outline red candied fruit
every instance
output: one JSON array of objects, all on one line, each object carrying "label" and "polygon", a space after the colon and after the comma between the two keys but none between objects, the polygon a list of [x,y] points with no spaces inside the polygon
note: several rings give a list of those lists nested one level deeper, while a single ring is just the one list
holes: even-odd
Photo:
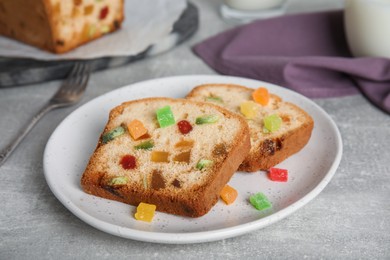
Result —
[{"label": "red candied fruit", "polygon": [[136,158],[134,156],[130,155],[127,155],[123,156],[120,162],[120,164],[121,164],[123,168],[127,170],[134,169],[136,168]]},{"label": "red candied fruit", "polygon": [[99,18],[101,20],[105,19],[108,14],[109,10],[108,6],[103,7],[100,11]]},{"label": "red candied fruit", "polygon": [[191,125],[188,121],[184,120],[182,120],[177,123],[179,130],[182,134],[186,134],[190,132],[193,129]]},{"label": "red candied fruit", "polygon": [[287,182],[288,178],[288,171],[287,169],[273,168],[275,167],[271,168],[270,167],[269,173],[269,177],[272,181]]}]

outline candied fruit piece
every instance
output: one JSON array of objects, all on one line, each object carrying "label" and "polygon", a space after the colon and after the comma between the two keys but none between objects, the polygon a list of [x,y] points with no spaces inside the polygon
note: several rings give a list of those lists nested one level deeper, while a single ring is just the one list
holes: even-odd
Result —
[{"label": "candied fruit piece", "polygon": [[190,123],[186,120],[182,120],[177,123],[179,131],[183,134],[185,134],[189,133],[193,129]]},{"label": "candied fruit piece", "polygon": [[156,190],[163,189],[166,187],[166,181],[161,171],[157,170],[155,170],[152,172],[151,183],[151,188]]},{"label": "candied fruit piece", "polygon": [[252,93],[252,96],[255,102],[260,104],[264,106],[266,106],[269,102],[270,96],[268,91],[269,90],[263,87],[261,87],[257,89]]},{"label": "candied fruit piece", "polygon": [[191,152],[190,151],[187,151],[180,153],[174,157],[173,161],[180,162],[182,162],[189,163],[190,159]]},{"label": "candied fruit piece", "polygon": [[249,200],[253,207],[257,208],[256,209],[261,211],[262,210],[268,209],[272,207],[272,205],[270,201],[268,199],[263,193],[259,192],[259,193],[254,194],[251,196],[250,196]]},{"label": "candied fruit piece", "polygon": [[127,125],[128,130],[131,136],[134,140],[137,140],[148,133],[148,131],[145,127],[142,122],[136,119],[134,120],[133,120],[129,123]]},{"label": "candied fruit piece", "polygon": [[133,147],[137,150],[150,150],[154,147],[154,143],[150,140],[143,142]]},{"label": "candied fruit piece", "polygon": [[252,101],[245,101],[240,104],[240,110],[243,115],[248,119],[252,119],[256,117],[258,113],[258,107],[256,103]]},{"label": "candied fruit piece", "polygon": [[94,6],[92,5],[86,5],[88,6],[84,7],[84,15],[86,15],[86,16],[91,14],[93,12],[94,8]]},{"label": "candied fruit piece", "polygon": [[102,141],[104,144],[109,142],[110,141],[111,141],[119,136],[123,135],[125,133],[125,129],[121,126],[118,126],[112,130],[102,135]]},{"label": "candied fruit piece", "polygon": [[209,96],[205,98],[206,101],[211,102],[223,103],[223,99],[221,97],[215,96]]},{"label": "candied fruit piece", "polygon": [[272,167],[269,171],[269,177],[272,181],[287,182],[288,178],[288,170],[286,169],[277,168]]},{"label": "candied fruit piece", "polygon": [[213,163],[213,161],[211,160],[206,159],[202,159],[197,163],[196,167],[198,170],[202,170],[206,168],[207,167],[211,166]]},{"label": "candied fruit piece", "polygon": [[272,133],[280,129],[282,123],[282,119],[277,114],[273,114],[268,116],[263,119],[265,129]]},{"label": "candied fruit piece", "polygon": [[111,29],[109,25],[104,25],[100,28],[100,32],[103,34],[109,33]]},{"label": "candied fruit piece", "polygon": [[100,11],[99,15],[99,19],[102,20],[106,18],[109,12],[109,8],[110,7],[107,6],[103,7]]},{"label": "candied fruit piece", "polygon": [[236,191],[232,186],[227,185],[226,184],[222,190],[221,189],[220,196],[224,202],[228,205],[232,204],[236,199],[238,195],[237,189]]},{"label": "candied fruit piece", "polygon": [[214,148],[212,152],[213,155],[216,156],[223,156],[227,154],[227,149],[225,144],[223,143],[219,143],[221,144],[217,144]]},{"label": "candied fruit piece", "polygon": [[166,106],[161,108],[156,111],[157,119],[160,126],[162,128],[175,124],[175,121],[174,116],[171,110],[171,108],[170,106]]},{"label": "candied fruit piece", "polygon": [[129,181],[127,177],[125,176],[116,176],[118,177],[114,177],[109,180],[107,184],[110,186],[118,186],[127,184],[128,180]]},{"label": "candied fruit piece", "polygon": [[196,123],[197,125],[213,123],[217,122],[219,119],[218,115],[204,115],[206,116],[197,117],[196,119]]},{"label": "candied fruit piece", "polygon": [[151,156],[151,161],[156,162],[169,162],[168,158],[169,154],[168,152],[160,151],[152,151]]},{"label": "candied fruit piece", "polygon": [[90,37],[89,35],[90,25],[89,23],[85,23],[82,29],[82,33],[81,34],[84,39],[88,39]]},{"label": "candied fruit piece", "polygon": [[80,15],[80,9],[75,6],[74,6],[72,10],[72,17],[76,17]]},{"label": "candied fruit piece", "polygon": [[135,215],[135,219],[147,222],[151,222],[153,219],[155,213],[156,207],[156,205],[155,205],[142,202],[138,205]]},{"label": "candied fruit piece", "polygon": [[148,189],[148,184],[147,177],[144,173],[142,179],[143,182],[143,185],[144,189]]},{"label": "candied fruit piece", "polygon": [[88,32],[88,38],[93,38],[95,36],[96,30],[96,26],[94,25],[90,25]]},{"label": "candied fruit piece", "polygon": [[136,158],[134,156],[130,155],[126,155],[122,157],[120,163],[124,169],[128,170],[137,168],[136,167]]},{"label": "candied fruit piece", "polygon": [[[61,13],[61,2],[60,4],[59,2],[55,4],[53,8],[53,14],[56,14],[54,15]],[[6,12],[4,11],[6,11],[2,5],[0,3],[0,11]]]},{"label": "candied fruit piece", "polygon": [[181,182],[177,179],[175,178],[171,184],[175,187],[178,188],[182,187],[181,186]]},{"label": "candied fruit piece", "polygon": [[194,141],[192,140],[183,140],[179,141],[179,142],[175,144],[175,148],[184,149],[189,149],[193,147],[194,143]]}]

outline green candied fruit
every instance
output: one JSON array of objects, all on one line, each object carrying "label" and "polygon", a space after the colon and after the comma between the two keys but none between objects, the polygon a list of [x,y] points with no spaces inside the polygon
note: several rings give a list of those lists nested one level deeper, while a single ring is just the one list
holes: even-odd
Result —
[{"label": "green candied fruit", "polygon": [[174,116],[171,110],[171,108],[170,106],[166,106],[161,108],[156,111],[157,119],[160,126],[162,128],[175,124],[175,121]]},{"label": "green candied fruit", "polygon": [[147,189],[148,188],[148,184],[146,175],[144,173],[143,175],[143,185],[144,189]]},{"label": "green candied fruit", "polygon": [[128,180],[129,179],[125,176],[119,176],[117,177],[113,177],[113,178],[109,180],[108,185],[110,186],[123,185],[127,184]]},{"label": "green candied fruit", "polygon": [[272,207],[272,204],[268,199],[263,193],[260,192],[250,196],[249,200],[253,207],[260,211],[263,210],[268,209]]},{"label": "green candied fruit", "polygon": [[223,99],[221,97],[215,96],[209,96],[205,98],[206,101],[211,102],[223,103]]},{"label": "green candied fruit", "polygon": [[104,134],[103,133],[102,140],[102,141],[104,144],[109,142],[110,141],[111,141],[117,137],[120,136],[125,133],[125,129],[121,126],[119,126]]},{"label": "green candied fruit", "polygon": [[133,147],[137,150],[150,150],[154,147],[154,143],[150,140],[143,142]]},{"label": "green candied fruit", "polygon": [[280,129],[282,123],[282,119],[277,114],[273,114],[268,116],[263,119],[265,129],[272,133]]},{"label": "green candied fruit", "polygon": [[205,116],[197,117],[195,122],[197,125],[213,123],[217,122],[219,119],[220,118],[216,115],[207,115]]},{"label": "green candied fruit", "polygon": [[213,163],[213,161],[211,160],[206,159],[202,159],[197,163],[196,167],[198,170],[202,170],[207,167],[211,166]]}]

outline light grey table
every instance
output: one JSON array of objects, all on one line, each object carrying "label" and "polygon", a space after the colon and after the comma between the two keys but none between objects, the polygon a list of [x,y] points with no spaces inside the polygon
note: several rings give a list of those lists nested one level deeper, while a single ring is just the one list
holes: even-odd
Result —
[{"label": "light grey table", "polygon": [[[53,111],[39,123],[16,151],[0,169],[0,259],[217,259],[259,259],[263,258],[282,259],[390,259],[390,117],[375,108],[359,95],[341,98],[315,100],[338,124],[344,143],[344,153],[340,166],[331,182],[318,197],[289,217],[268,227],[237,237],[211,243],[180,245],[170,245],[146,243],[121,238],[104,233],[84,223],[66,209],[54,196],[47,185],[43,175],[42,156],[46,142],[53,131],[62,120],[80,105],[100,95],[125,85],[152,78],[191,74],[216,74],[190,51],[190,46],[206,38],[232,26],[221,19],[218,13],[219,0],[200,0],[193,2],[200,8],[200,27],[196,35],[184,44],[165,54],[122,67],[94,73],[91,78],[86,95],[79,105],[69,108]],[[0,148],[4,147],[7,143],[24,124],[58,88],[60,81],[0,90]],[[341,7],[341,1],[317,0],[292,0],[289,12],[321,10]]]}]

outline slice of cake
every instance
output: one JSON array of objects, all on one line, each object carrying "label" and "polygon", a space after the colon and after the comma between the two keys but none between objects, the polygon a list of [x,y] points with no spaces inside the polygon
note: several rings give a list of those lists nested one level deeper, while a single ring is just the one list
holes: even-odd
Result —
[{"label": "slice of cake", "polygon": [[313,120],[310,115],[300,108],[292,103],[286,102],[276,95],[268,93],[268,90],[264,88],[260,89],[254,94],[254,89],[248,88],[243,86],[228,84],[206,84],[194,88],[187,96],[187,98],[193,100],[213,103],[224,107],[246,118],[250,130],[251,140],[251,150],[248,156],[243,162],[239,168],[239,170],[251,172],[259,170],[267,170],[271,167],[281,162],[290,156],[298,152],[306,145],[310,138],[314,124]]},{"label": "slice of cake", "polygon": [[185,216],[198,217],[207,213],[217,201],[221,190],[230,179],[250,150],[250,141],[248,125],[243,118],[223,108],[210,104],[182,99],[158,98],[149,98],[125,103],[113,109],[110,113],[108,122],[98,142],[97,148],[91,157],[81,180],[82,189],[87,193],[137,206],[140,202],[156,205],[158,211]]},{"label": "slice of cake", "polygon": [[0,34],[55,53],[64,53],[78,46],[100,37],[103,35],[116,30],[120,27],[124,17],[123,11],[124,5],[123,0],[35,0],[0,0]]}]

